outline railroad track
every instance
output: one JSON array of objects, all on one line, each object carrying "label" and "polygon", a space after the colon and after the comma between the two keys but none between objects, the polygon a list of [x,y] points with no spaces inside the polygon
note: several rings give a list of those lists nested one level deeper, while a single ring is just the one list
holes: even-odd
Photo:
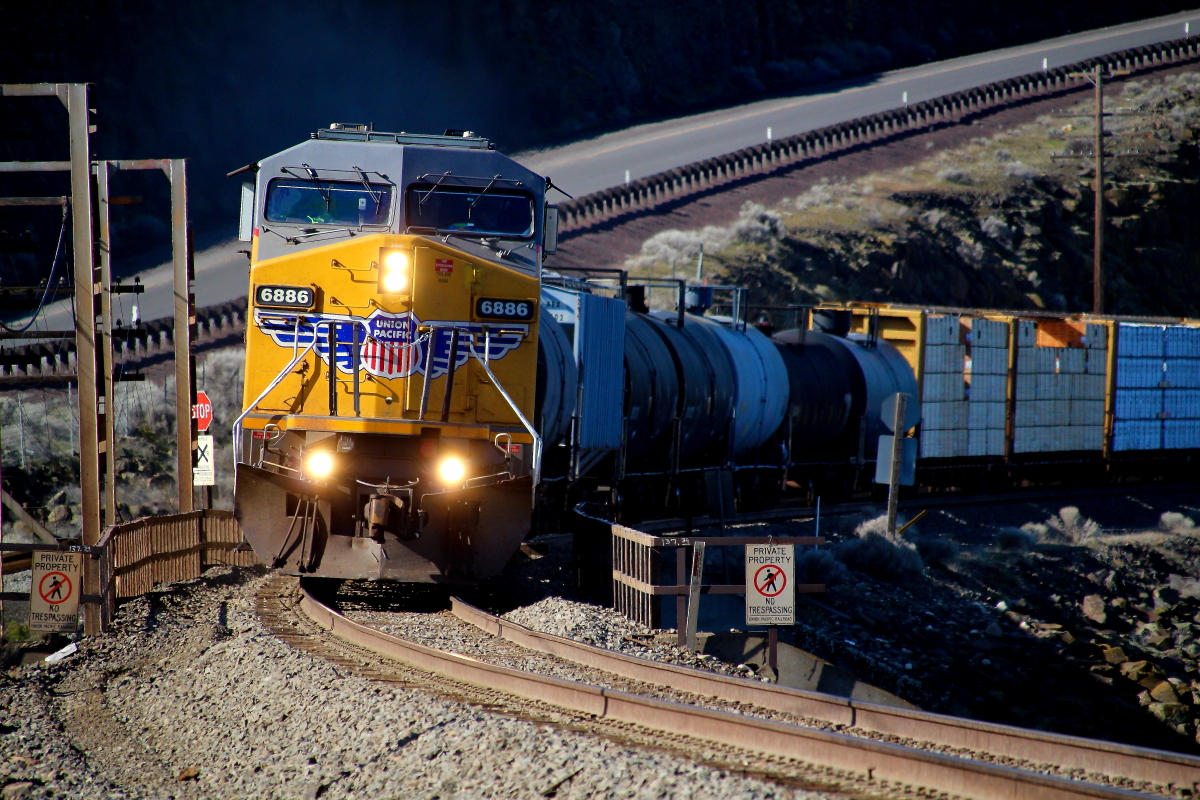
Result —
[{"label": "railroad track", "polygon": [[[778,709],[872,733],[874,738],[831,732],[731,712],[702,708],[507,668],[408,641],[351,620],[325,605],[291,579],[275,578],[260,593],[258,609],[271,630],[290,643],[364,677],[418,687],[466,703],[637,744],[684,753],[687,757],[737,772],[844,795],[1046,799],[1193,796],[1200,786],[1200,759],[1143,749],[875,706],[628,657],[525,629],[456,601],[453,610],[457,617],[524,647],[632,679],[761,708]],[[1119,774],[1127,785],[1153,786],[1155,795],[912,747],[879,740],[884,737],[925,743],[1027,764],[1052,764],[1071,775]]]}]

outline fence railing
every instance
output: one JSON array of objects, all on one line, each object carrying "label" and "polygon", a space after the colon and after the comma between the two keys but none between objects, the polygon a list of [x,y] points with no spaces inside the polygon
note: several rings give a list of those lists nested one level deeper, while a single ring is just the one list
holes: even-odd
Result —
[{"label": "fence railing", "polygon": [[230,511],[202,510],[181,514],[146,518],[108,528],[99,541],[99,584],[101,600],[100,629],[105,629],[111,624],[117,601],[144,595],[157,584],[197,578],[206,568],[217,565],[250,566],[258,562],[253,552],[236,550],[243,540],[240,526]]},{"label": "fence railing", "polygon": [[989,84],[753,146],[649,176],[560,203],[560,231],[564,234],[581,232],[620,217],[644,213],[659,206],[715,189],[754,174],[764,174],[873,142],[959,120],[964,117],[1017,102],[1073,90],[1088,85],[1078,73],[1100,66],[1133,74],[1200,59],[1200,38],[1175,40],[1125,50]]}]

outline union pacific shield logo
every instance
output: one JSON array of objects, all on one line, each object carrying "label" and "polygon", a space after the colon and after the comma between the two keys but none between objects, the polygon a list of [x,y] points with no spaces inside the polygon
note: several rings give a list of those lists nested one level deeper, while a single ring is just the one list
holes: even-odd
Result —
[{"label": "union pacific shield logo", "polygon": [[[353,369],[355,341],[359,349],[359,369],[381,379],[396,379],[424,373],[429,346],[433,346],[432,379],[446,375],[453,328],[459,331],[459,346],[455,361],[456,370],[472,358],[472,349],[481,358],[497,361],[520,345],[528,334],[529,325],[522,323],[487,324],[458,321],[421,321],[410,312],[396,314],[377,309],[366,317],[322,314],[301,314],[255,309],[255,325],[278,346],[298,353],[311,346],[327,365],[330,358],[330,330],[334,333],[333,349],[338,371],[349,375]],[[419,332],[421,326],[433,327],[435,331]]]},{"label": "union pacific shield logo", "polygon": [[[386,379],[405,377],[424,366],[423,348],[412,343],[419,339],[417,335],[417,321],[410,313],[395,315],[377,311],[366,319],[366,338],[362,350],[362,366],[369,374]],[[348,372],[353,368],[349,358],[339,359],[339,370]],[[354,337],[351,333],[351,347]]]}]

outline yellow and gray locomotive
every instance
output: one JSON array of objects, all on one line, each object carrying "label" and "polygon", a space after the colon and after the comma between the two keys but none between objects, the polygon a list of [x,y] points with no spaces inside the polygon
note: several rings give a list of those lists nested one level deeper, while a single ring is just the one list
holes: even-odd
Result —
[{"label": "yellow and gray locomotive", "polygon": [[257,181],[244,186],[242,224],[252,241],[243,413],[235,425],[236,514],[259,559],[288,573],[360,579],[472,582],[499,571],[528,531],[541,456],[541,440],[532,423],[537,385],[541,255],[554,239],[555,212],[545,204],[546,180],[495,151],[488,141],[464,131],[441,136],[379,133],[365,126],[335,125],[256,165]]}]

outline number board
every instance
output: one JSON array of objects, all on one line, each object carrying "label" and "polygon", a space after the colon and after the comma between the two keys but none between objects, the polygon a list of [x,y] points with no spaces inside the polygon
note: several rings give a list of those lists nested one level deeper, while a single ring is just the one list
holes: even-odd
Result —
[{"label": "number board", "polygon": [[269,285],[263,285],[256,288],[255,295],[255,304],[261,306],[268,306],[298,308],[312,308],[315,300],[315,293],[311,287],[304,287]]},{"label": "number board", "polygon": [[536,302],[529,300],[498,299],[494,298],[477,298],[475,306],[475,313],[477,317],[495,319],[521,321],[528,321],[533,319],[536,311]]}]

